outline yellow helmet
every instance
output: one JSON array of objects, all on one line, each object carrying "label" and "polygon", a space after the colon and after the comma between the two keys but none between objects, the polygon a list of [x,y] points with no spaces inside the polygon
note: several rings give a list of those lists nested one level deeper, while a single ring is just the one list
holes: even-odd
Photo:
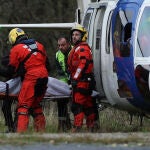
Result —
[{"label": "yellow helmet", "polygon": [[19,36],[26,35],[24,31],[22,29],[18,28],[15,28],[10,31],[8,36],[9,42],[11,45],[15,44]]},{"label": "yellow helmet", "polygon": [[81,41],[85,42],[87,40],[88,34],[86,29],[81,25],[77,23],[75,25],[71,30],[71,36],[72,34],[75,30],[80,31],[82,35],[81,40]]}]

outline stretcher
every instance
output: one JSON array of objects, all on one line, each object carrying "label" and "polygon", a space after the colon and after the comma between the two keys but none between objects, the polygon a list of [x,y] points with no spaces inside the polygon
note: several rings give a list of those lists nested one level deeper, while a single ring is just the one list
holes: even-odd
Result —
[{"label": "stretcher", "polygon": [[[65,83],[57,79],[52,77],[48,77],[48,81],[47,88],[44,98],[44,99],[51,100],[58,100],[62,98],[70,98],[71,96],[71,91],[68,85],[68,84]],[[5,82],[0,81],[0,99],[8,98],[9,96],[9,99],[13,98],[11,99],[17,98],[19,92],[21,87],[21,81],[20,77],[16,77],[18,78],[14,78],[9,80]],[[97,96],[98,94],[98,92],[94,91],[93,90],[92,96]]]}]

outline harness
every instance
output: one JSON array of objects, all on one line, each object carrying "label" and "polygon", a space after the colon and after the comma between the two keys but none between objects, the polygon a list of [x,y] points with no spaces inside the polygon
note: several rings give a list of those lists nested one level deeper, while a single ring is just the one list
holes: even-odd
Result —
[{"label": "harness", "polygon": [[31,45],[27,45],[31,50],[32,51],[28,54],[27,55],[23,60],[24,61],[21,61],[18,67],[17,71],[17,75],[20,76],[21,76],[21,80],[25,79],[24,78],[24,76],[26,72],[25,65],[24,67],[25,62],[29,59],[34,52],[38,52],[42,54],[44,57],[45,55],[46,54],[36,48],[38,47],[36,46],[33,47],[33,44],[29,44]]},{"label": "harness", "polygon": [[[85,58],[87,57],[84,56],[80,57],[80,61],[82,59],[86,59],[86,63],[84,68],[83,69],[81,73],[82,73],[82,75],[80,79],[78,81],[71,79],[72,81],[76,82],[75,86],[76,85],[73,89],[74,92],[79,92],[85,95],[91,95],[92,91],[95,87],[96,84],[95,81],[93,72],[89,73],[86,73],[87,70],[90,64],[94,62],[93,61],[92,59],[90,60],[89,60]],[[75,52],[76,49],[79,45],[75,46],[77,47],[74,47],[70,56],[70,58],[68,62],[69,62],[68,65],[71,64],[72,60],[73,60],[73,56]],[[86,89],[85,87],[79,87],[79,85],[82,81],[84,85],[84,83],[86,83],[87,83]],[[79,44],[81,45],[79,46],[84,46],[84,45],[88,47],[90,49],[89,45],[87,43],[84,42]],[[83,51],[84,53],[84,49],[80,49],[81,53]]]}]

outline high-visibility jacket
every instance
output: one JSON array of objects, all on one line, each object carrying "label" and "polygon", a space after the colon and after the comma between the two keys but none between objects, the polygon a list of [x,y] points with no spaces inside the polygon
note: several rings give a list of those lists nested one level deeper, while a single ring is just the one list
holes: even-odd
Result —
[{"label": "high-visibility jacket", "polygon": [[56,66],[58,79],[67,83],[68,81],[67,64],[67,61],[69,53],[63,54],[65,53],[62,53],[59,49],[56,54]]}]

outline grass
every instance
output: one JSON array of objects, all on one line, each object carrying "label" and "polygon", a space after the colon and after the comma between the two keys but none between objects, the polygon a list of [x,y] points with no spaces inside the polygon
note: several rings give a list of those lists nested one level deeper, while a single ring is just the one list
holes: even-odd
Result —
[{"label": "grass", "polygon": [[[99,117],[100,129],[96,132],[100,133],[125,132],[150,132],[150,119],[144,117],[143,120],[143,124],[144,125],[140,126],[140,120],[139,116],[133,116],[132,124],[130,124],[130,117],[129,113],[125,112],[126,111],[121,111],[111,107],[109,107],[99,112]],[[49,133],[57,133],[57,119],[58,121],[57,114],[57,107],[56,103],[52,102],[50,102],[48,107],[46,109],[45,107],[45,112],[47,121],[47,125],[46,132]],[[85,122],[83,126],[83,131],[86,132],[86,127]],[[71,112],[70,111],[71,116],[72,124],[73,122],[73,116]],[[70,132],[69,130],[68,132]]]},{"label": "grass", "polygon": [[[100,117],[99,121],[100,125],[100,129],[96,132],[100,133],[119,132],[150,132],[150,119],[144,117],[143,120],[143,126],[140,126],[140,119],[138,116],[134,116],[133,119],[131,126],[130,123],[130,116],[127,112],[118,110],[111,107],[109,107],[99,112],[99,117]],[[44,103],[44,111],[46,118],[47,125],[46,126],[46,133],[57,133],[57,120],[58,122],[57,113],[57,104],[54,102],[50,102],[48,101]],[[6,130],[6,126],[4,124],[4,120],[2,112],[0,114],[0,132],[4,132]],[[33,121],[31,117],[30,118],[29,131],[30,133],[34,132],[33,126]],[[70,111],[71,116],[72,124],[73,122],[73,116],[71,112]],[[84,130],[86,127],[84,122],[83,129],[86,133],[86,130]],[[70,132],[69,130],[68,132]]]},{"label": "grass", "polygon": [[[139,143],[145,140],[135,136],[136,135],[129,135],[136,132],[139,132],[146,133],[150,132],[150,120],[146,118],[143,119],[143,126],[140,126],[140,120],[138,116],[134,116],[132,124],[130,126],[130,117],[128,113],[123,111],[122,111],[109,107],[105,109],[99,113],[99,118],[100,128],[97,132],[97,134],[93,134],[87,135],[90,133],[87,133],[85,124],[84,122],[83,130],[86,134],[83,136],[82,132],[80,135],[76,134],[71,134],[69,130],[67,134],[68,135],[58,134],[57,133],[57,106],[55,102],[45,102],[44,107],[44,111],[46,118],[47,124],[46,128],[46,132],[44,134],[40,133],[35,133],[32,125],[33,121],[32,117],[30,120],[29,129],[25,134],[12,134],[10,135],[3,132],[7,129],[5,128],[3,115],[4,114],[0,113],[0,132],[3,134],[0,134],[0,144],[11,144],[15,145],[16,144],[23,145],[33,143],[42,143],[47,142],[52,144],[56,144],[61,142],[66,143],[95,143],[110,144],[115,143],[119,144],[128,143]],[[108,135],[103,137],[104,132],[105,133],[113,133],[114,137],[115,137],[115,134],[120,133],[129,133],[130,131],[130,133],[127,138],[112,138]],[[150,139],[148,139],[148,142],[145,143],[150,143]],[[71,113],[72,122],[73,121],[73,117]],[[98,138],[94,139],[96,135]],[[104,138],[99,138],[102,137]]]},{"label": "grass", "polygon": [[133,120],[131,125],[130,122],[130,117],[129,113],[128,113],[124,111],[117,110],[113,108],[108,108],[103,111],[100,112],[100,125],[101,127],[100,132],[136,132],[134,131],[149,132],[150,130],[150,119],[144,117],[143,120],[143,124],[141,127],[140,123],[140,119],[139,116],[133,116]]}]

